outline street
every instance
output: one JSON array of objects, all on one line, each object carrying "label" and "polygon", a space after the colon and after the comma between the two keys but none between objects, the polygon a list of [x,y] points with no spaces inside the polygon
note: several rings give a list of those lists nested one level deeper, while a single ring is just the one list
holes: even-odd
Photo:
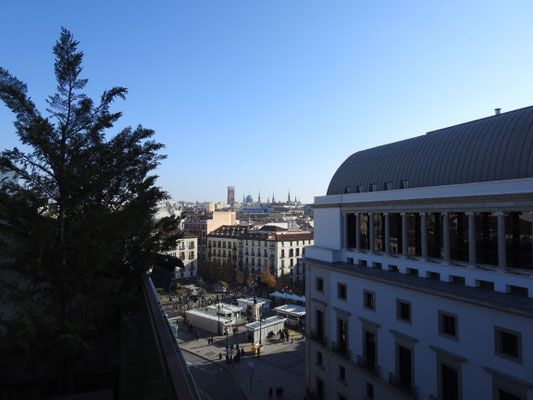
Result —
[{"label": "street", "polygon": [[242,391],[233,379],[231,373],[227,370],[212,362],[205,359],[184,351],[183,356],[196,383],[199,392],[203,400],[221,400],[225,399],[240,400],[247,400]]}]

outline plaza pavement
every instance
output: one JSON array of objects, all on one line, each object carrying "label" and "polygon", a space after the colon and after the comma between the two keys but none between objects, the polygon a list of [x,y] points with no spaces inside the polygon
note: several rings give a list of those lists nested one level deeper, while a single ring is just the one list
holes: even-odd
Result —
[{"label": "plaza pavement", "polygon": [[[272,386],[273,394],[272,399],[276,399],[275,389],[282,386],[284,390],[283,399],[303,399],[305,392],[305,339],[300,332],[289,330],[290,338],[288,342],[281,343],[277,334],[275,338],[262,339],[262,349],[260,357],[252,354],[250,342],[240,342],[245,339],[243,333],[230,337],[230,343],[235,343],[239,339],[239,347],[244,346],[245,354],[239,363],[232,362],[228,364],[225,359],[226,336],[214,336],[210,333],[200,330],[200,340],[196,339],[196,327],[190,332],[180,317],[178,332],[178,343],[181,350],[189,352],[212,362],[230,371],[236,383],[240,387],[247,399],[253,400],[258,399],[268,399],[268,390]],[[210,345],[206,341],[209,336],[214,337],[214,343]],[[250,375],[250,362],[253,363],[253,375]],[[222,360],[218,359],[221,353]],[[252,383],[249,381],[252,376]]]}]

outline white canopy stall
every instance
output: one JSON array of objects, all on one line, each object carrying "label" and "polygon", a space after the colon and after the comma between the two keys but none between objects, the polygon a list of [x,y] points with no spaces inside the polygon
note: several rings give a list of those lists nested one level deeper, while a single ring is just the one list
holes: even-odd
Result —
[{"label": "white canopy stall", "polygon": [[248,340],[250,340],[254,343],[258,343],[261,337],[262,340],[266,339],[269,333],[273,332],[274,335],[284,328],[285,320],[287,319],[278,316],[274,316],[265,319],[261,321],[257,321],[244,325],[245,332]]},{"label": "white canopy stall", "polygon": [[306,308],[298,305],[290,304],[285,304],[287,305],[282,305],[274,308],[274,310],[278,316],[287,318],[287,324],[295,327],[299,327],[300,321],[305,319],[306,312]]}]

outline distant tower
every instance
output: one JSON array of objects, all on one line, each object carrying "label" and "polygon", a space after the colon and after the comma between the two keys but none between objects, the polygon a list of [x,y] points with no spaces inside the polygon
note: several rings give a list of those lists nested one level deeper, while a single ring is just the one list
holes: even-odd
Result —
[{"label": "distant tower", "polygon": [[288,195],[288,199],[287,203],[291,203],[290,189],[289,188]]},{"label": "distant tower", "polygon": [[260,189],[259,191],[258,196],[258,203],[261,203],[260,193]]},{"label": "distant tower", "polygon": [[232,207],[235,202],[235,187],[233,186],[228,186],[227,189],[227,204],[231,205]]},{"label": "distant tower", "polygon": [[267,197],[267,204],[270,204],[270,199],[271,198]]},{"label": "distant tower", "polygon": [[273,191],[272,202],[273,203],[275,203],[275,198],[274,193]]},{"label": "distant tower", "polygon": [[245,197],[243,193],[243,197],[242,201],[244,204],[245,200]]}]

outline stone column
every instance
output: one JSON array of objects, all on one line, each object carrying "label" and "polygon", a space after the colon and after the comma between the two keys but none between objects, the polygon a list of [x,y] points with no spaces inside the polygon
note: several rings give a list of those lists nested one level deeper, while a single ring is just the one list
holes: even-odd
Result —
[{"label": "stone column", "polygon": [[374,244],[374,214],[370,213],[368,214],[369,234],[369,249],[371,253],[373,253],[375,249]]},{"label": "stone column", "polygon": [[347,249],[348,247],[348,216],[345,212],[343,215],[342,213],[342,232],[343,232],[341,248],[343,249]]},{"label": "stone column", "polygon": [[401,213],[402,221],[402,254],[403,258],[408,256],[408,251],[407,230],[407,214],[405,213]]},{"label": "stone column", "polygon": [[359,251],[360,251],[361,239],[360,220],[360,214],[358,213],[355,214],[356,218],[356,250]]},{"label": "stone column", "polygon": [[385,252],[386,254],[390,254],[390,217],[388,213],[384,213],[383,216],[384,216],[385,224]]},{"label": "stone column", "polygon": [[443,224],[443,238],[444,258],[444,262],[449,264],[450,260],[450,246],[449,225],[449,221],[448,214],[447,212],[443,212],[442,214],[441,212]]},{"label": "stone column", "polygon": [[467,212],[466,214],[468,218],[468,235],[469,257],[469,263],[472,267],[477,263],[476,256],[476,246],[475,223],[475,216],[473,212]]},{"label": "stone column", "polygon": [[428,255],[427,234],[427,217],[426,213],[420,213],[421,223],[421,249],[422,257],[423,259],[427,259]]},{"label": "stone column", "polygon": [[506,268],[506,249],[505,226],[505,217],[503,212],[497,212],[498,228],[497,233],[498,231],[498,263],[500,268]]}]

